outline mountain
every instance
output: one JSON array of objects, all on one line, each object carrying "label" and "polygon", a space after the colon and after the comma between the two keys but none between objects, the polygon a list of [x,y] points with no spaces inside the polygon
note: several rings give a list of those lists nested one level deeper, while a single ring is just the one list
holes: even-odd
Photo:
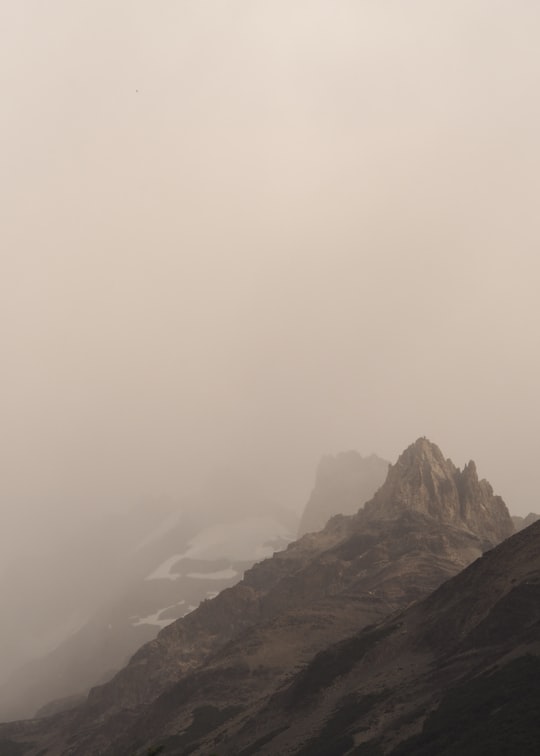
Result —
[{"label": "mountain", "polygon": [[[140,754],[163,744],[165,754],[278,753],[277,731],[293,727],[282,712],[292,710],[302,723],[301,703],[323,684],[308,677],[320,654],[331,654],[326,675],[338,677],[355,664],[355,640],[360,629],[375,625],[378,629],[366,631],[369,641],[359,640],[361,647],[386,634],[385,616],[395,618],[476,559],[514,526],[504,505],[485,482],[479,482],[473,465],[469,464],[461,474],[428,440],[420,439],[403,453],[376,496],[354,516],[334,516],[320,533],[310,533],[247,571],[241,581],[161,631],[157,639],[142,647],[123,670],[108,683],[93,689],[85,703],[73,710],[49,718],[0,726],[0,738],[18,748],[24,744],[26,756],[69,754],[73,756]],[[334,660],[334,649],[350,642],[354,645]],[[280,698],[292,687],[300,693],[288,699]],[[392,491],[402,506],[392,506]]]},{"label": "mountain", "polygon": [[536,522],[482,557],[427,598],[412,607],[321,652],[261,707],[255,707],[236,730],[228,733],[220,754],[271,754],[283,752],[306,756],[360,754],[403,756],[469,756],[513,754],[537,755],[540,729],[540,522]]},{"label": "mountain", "polygon": [[403,511],[414,511],[434,517],[443,522],[468,529],[483,538],[488,546],[498,543],[514,533],[514,527],[503,499],[494,495],[491,485],[485,480],[479,480],[475,464],[472,460],[461,470],[454,465],[451,460],[444,458],[439,448],[425,438],[420,438],[402,454],[394,466],[390,466],[385,484],[366,505],[365,511],[380,517],[391,518]]},{"label": "mountain", "polygon": [[292,540],[296,522],[274,508],[266,515],[255,505],[253,514],[230,506],[211,521],[207,506],[199,509],[171,506],[160,508],[153,520],[146,516],[147,532],[134,529],[131,518],[140,516],[138,510],[125,516],[116,530],[134,530],[139,536],[121,551],[116,565],[105,562],[108,572],[103,573],[104,597],[101,605],[89,602],[77,629],[71,632],[49,652],[29,662],[14,672],[0,688],[0,721],[50,713],[72,707],[85,698],[90,688],[111,678],[143,644],[153,639],[162,628],[192,611],[204,600],[216,596],[222,589],[235,584],[239,578],[254,562],[272,554]]},{"label": "mountain", "polygon": [[512,520],[516,531],[519,531],[527,527],[540,519],[540,515],[535,513],[529,513],[526,517],[516,516],[512,516]]},{"label": "mountain", "polygon": [[389,463],[374,454],[363,458],[358,452],[348,451],[337,455],[323,457],[317,469],[315,485],[301,518],[298,533],[299,537],[307,533],[321,530],[332,515],[339,514],[355,514],[373,495],[383,483],[387,475]]}]

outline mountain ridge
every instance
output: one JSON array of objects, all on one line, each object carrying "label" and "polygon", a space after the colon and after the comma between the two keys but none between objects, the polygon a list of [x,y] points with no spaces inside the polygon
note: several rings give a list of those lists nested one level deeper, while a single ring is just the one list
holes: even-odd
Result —
[{"label": "mountain ridge", "polygon": [[[270,755],[286,747],[290,753],[316,756],[325,743],[324,730],[332,720],[341,728],[330,727],[334,740],[332,754],[422,754],[433,756],[443,752],[437,744],[429,745],[434,714],[444,707],[455,690],[464,692],[522,659],[530,658],[540,671],[540,521],[488,552],[416,605],[384,621],[373,630],[366,629],[316,656],[257,716],[271,733],[278,720],[282,730],[260,747],[257,753]],[[244,753],[244,745],[255,737],[250,730],[253,726],[245,722],[244,731],[231,738],[223,754]],[[296,711],[294,721],[285,714],[291,698],[303,690],[310,690],[311,704],[305,700]],[[508,740],[488,753],[513,753]],[[449,737],[451,723],[438,725],[438,738]],[[524,706],[530,691],[522,689],[517,706]],[[538,732],[536,711],[526,724]],[[503,702],[499,695],[491,704],[495,711]],[[459,740],[461,734],[452,728],[451,741]],[[522,753],[536,753],[537,741]],[[510,736],[519,742],[520,732],[511,731]],[[472,749],[466,753],[484,754],[489,751]],[[460,753],[458,748],[443,753]]]},{"label": "mountain ridge", "polygon": [[[355,635],[360,628],[380,622],[419,601],[493,545],[498,533],[514,529],[505,506],[488,485],[482,485],[470,464],[459,480],[465,481],[458,491],[457,467],[443,458],[439,448],[420,438],[399,457],[378,493],[356,515],[332,517],[321,532],[308,534],[246,572],[243,580],[160,632],[157,639],[142,647],[111,682],[92,690],[86,703],[73,711],[31,725],[36,748],[27,752],[31,756],[48,747],[47,754],[78,756],[140,752],[165,738],[169,753],[194,753],[216,748],[212,736],[246,718],[257,700],[263,709],[291,675],[301,671],[319,653]],[[440,516],[434,516],[429,502],[436,502]],[[17,731],[13,729],[0,729],[0,735]],[[229,701],[231,710],[222,709],[224,700]],[[489,507],[493,509],[493,521],[489,521]],[[401,506],[392,506],[392,495]],[[430,472],[425,466],[426,461],[433,464]],[[482,495],[475,502],[474,491]]]}]

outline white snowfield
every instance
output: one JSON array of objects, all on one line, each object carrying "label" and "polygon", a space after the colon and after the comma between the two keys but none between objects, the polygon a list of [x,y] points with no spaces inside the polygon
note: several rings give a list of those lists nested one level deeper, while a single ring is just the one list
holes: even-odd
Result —
[{"label": "white snowfield", "polygon": [[219,571],[204,573],[206,572],[190,572],[185,575],[189,578],[199,579],[220,580],[228,580],[233,578],[239,575],[237,571],[231,568],[227,568]]},{"label": "white snowfield", "polygon": [[[190,541],[187,550],[182,553],[171,556],[149,575],[145,580],[164,579],[175,580],[183,575],[171,571],[177,561],[187,558],[204,560],[227,559],[234,561],[256,562],[271,556],[275,550],[271,542],[278,540],[289,542],[293,539],[288,528],[272,518],[263,516],[246,518],[233,523],[217,524],[204,529]],[[236,575],[225,574],[227,569],[213,575],[221,575],[212,579],[228,579]],[[190,573],[189,577],[211,578],[211,573]]]},{"label": "white snowfield", "polygon": [[145,578],[145,580],[164,579],[174,580],[179,578],[183,575],[176,573],[172,573],[171,570],[173,566],[178,560],[182,558],[182,554],[176,554],[169,558],[164,562],[153,572]]},{"label": "white snowfield", "polygon": [[[167,607],[162,608],[155,613],[141,618],[132,618],[132,620],[137,620],[131,622],[132,626],[136,626],[146,624],[155,625],[162,628],[175,621],[177,621],[173,618],[159,619],[160,615],[165,611],[185,604],[184,600],[180,601]],[[190,605],[182,616],[184,616],[195,608]]]}]

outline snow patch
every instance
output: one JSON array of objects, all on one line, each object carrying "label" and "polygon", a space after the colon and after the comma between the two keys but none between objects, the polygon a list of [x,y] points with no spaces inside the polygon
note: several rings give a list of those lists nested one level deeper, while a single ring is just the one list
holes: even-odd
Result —
[{"label": "snow patch", "polygon": [[189,547],[181,558],[211,559],[228,558],[232,561],[247,561],[261,559],[271,556],[274,550],[271,544],[272,540],[281,539],[288,542],[292,539],[289,531],[286,527],[270,517],[251,517],[232,523],[217,524],[204,529],[189,542]]},{"label": "snow patch", "polygon": [[199,579],[222,580],[227,580],[236,577],[239,573],[235,570],[231,568],[227,568],[219,571],[205,573],[203,572],[193,572],[187,573],[187,577],[192,578]]},{"label": "snow patch", "polygon": [[[192,559],[205,560],[228,559],[236,562],[240,561],[255,562],[270,557],[275,551],[274,542],[279,541],[288,543],[293,539],[287,527],[270,517],[261,517],[250,517],[231,523],[220,523],[201,530],[189,543],[186,551],[172,556],[145,578],[146,580],[161,579],[175,580],[182,576],[177,573],[171,573],[171,569],[176,562],[182,559]],[[192,577],[198,573],[190,573]],[[236,575],[226,575],[231,578]],[[227,579],[223,577],[214,579]]]},{"label": "snow patch", "polygon": [[171,569],[176,562],[184,556],[181,554],[176,554],[169,558],[164,562],[153,572],[145,578],[145,580],[164,579],[175,580],[182,576],[181,574],[175,573],[171,573]]},{"label": "snow patch", "polygon": [[[132,626],[137,626],[145,624],[155,625],[162,628],[175,621],[177,621],[174,618],[160,619],[159,618],[162,613],[170,609],[180,606],[186,602],[182,600],[174,604],[159,610],[156,613],[148,615],[142,618],[137,618],[136,621],[132,621]],[[192,610],[191,605],[190,605],[186,613]]]},{"label": "snow patch", "polygon": [[159,610],[159,611],[155,613],[139,619],[131,623],[133,627],[141,625],[154,625],[163,628],[175,620],[170,618],[166,619],[158,619],[163,610]]}]

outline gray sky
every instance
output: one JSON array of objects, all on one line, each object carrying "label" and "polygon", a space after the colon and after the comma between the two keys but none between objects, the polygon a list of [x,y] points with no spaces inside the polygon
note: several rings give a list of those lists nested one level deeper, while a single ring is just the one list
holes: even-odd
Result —
[{"label": "gray sky", "polygon": [[246,471],[286,504],[304,504],[320,454],[352,448],[393,458],[419,435],[427,435],[461,466],[471,457],[516,514],[538,508],[537,439],[539,423],[538,280],[539,276],[540,102],[539,4],[530,0],[59,0],[0,0],[0,142],[2,421],[0,503],[7,529],[43,519],[53,528],[51,513],[121,507],[147,493],[175,495],[198,484],[211,469],[230,466]]}]

